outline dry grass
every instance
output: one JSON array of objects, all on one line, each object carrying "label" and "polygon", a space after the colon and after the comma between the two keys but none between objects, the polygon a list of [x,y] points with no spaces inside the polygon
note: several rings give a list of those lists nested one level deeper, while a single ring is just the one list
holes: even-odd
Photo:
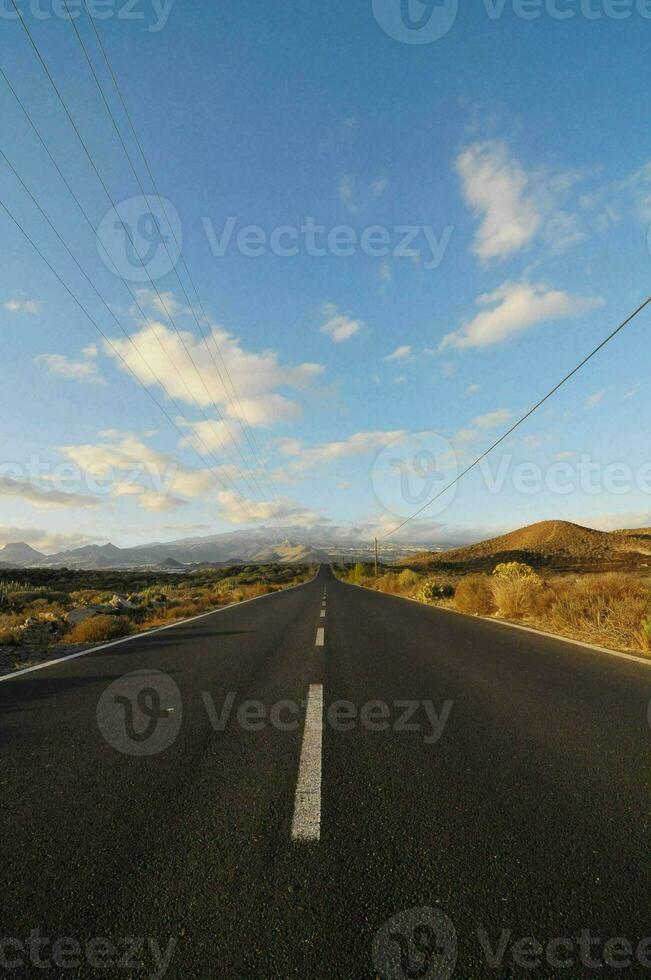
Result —
[{"label": "dry grass", "polygon": [[519,618],[532,612],[543,589],[543,582],[537,575],[507,576],[494,576],[491,585],[494,599],[498,614],[506,618]]},{"label": "dry grass", "polygon": [[619,573],[611,573],[586,577],[572,582],[556,583],[553,589],[554,599],[550,602],[545,620],[546,628],[586,641],[602,645],[634,649],[646,652],[651,651],[651,593],[646,585],[638,579]]},{"label": "dry grass", "polygon": [[66,643],[74,644],[79,643],[93,643],[110,641],[127,635],[134,630],[131,621],[126,617],[110,615],[98,615],[77,624],[66,636]]},{"label": "dry grass", "polygon": [[457,585],[455,592],[455,607],[461,612],[476,615],[491,615],[495,610],[495,604],[490,577],[484,574],[475,574],[463,577]]}]

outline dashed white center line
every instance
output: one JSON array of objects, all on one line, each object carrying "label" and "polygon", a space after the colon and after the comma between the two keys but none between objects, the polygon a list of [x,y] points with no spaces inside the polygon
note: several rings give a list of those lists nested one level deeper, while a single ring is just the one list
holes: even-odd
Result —
[{"label": "dashed white center line", "polygon": [[323,689],[322,685],[312,685],[309,688],[304,730],[299,767],[292,827],[292,836],[293,840],[318,841],[320,837],[321,802]]},{"label": "dashed white center line", "polygon": [[320,613],[320,617],[325,617],[325,609],[321,609]]},{"label": "dashed white center line", "polygon": [[325,630],[322,626],[317,629],[316,640],[315,644],[318,648],[324,646],[325,634]]}]

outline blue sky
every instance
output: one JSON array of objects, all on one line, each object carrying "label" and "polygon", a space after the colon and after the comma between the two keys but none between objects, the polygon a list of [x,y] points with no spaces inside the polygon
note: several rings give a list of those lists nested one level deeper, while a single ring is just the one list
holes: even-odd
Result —
[{"label": "blue sky", "polygon": [[[133,340],[128,342],[1,159],[0,195],[114,344],[108,346],[5,215],[0,213],[3,276],[0,285],[2,437],[0,542],[22,538],[48,550],[107,538],[122,545],[263,523],[352,524],[385,534],[440,485],[438,474],[453,474],[487,446],[647,296],[650,263],[651,159],[648,143],[648,19],[644,5],[589,1],[523,5],[540,15],[527,20],[516,3],[428,7],[410,0],[412,16],[455,21],[443,37],[421,44],[414,29],[392,38],[384,28],[400,22],[400,0],[268,4],[108,2],[98,27],[162,195],[178,218],[183,252],[207,315],[205,344],[175,273],[193,298],[182,262],[138,238],[156,288],[128,261],[118,219],[136,229],[143,213],[164,214],[142,196],[100,98],[71,25],[48,0],[18,3],[119,210],[116,216],[70,127],[8,0],[0,16],[3,67],[100,236],[87,226],[0,76],[3,149]],[[437,543],[550,518],[577,520],[603,527],[651,524],[646,430],[650,419],[648,311],[492,456],[489,468],[474,472],[408,531],[413,540]],[[147,194],[154,193],[108,78],[88,17],[76,21],[108,95]],[[178,427],[171,426],[144,389],[155,395]],[[218,376],[223,357],[235,389]],[[141,383],[126,371],[119,351]]]}]

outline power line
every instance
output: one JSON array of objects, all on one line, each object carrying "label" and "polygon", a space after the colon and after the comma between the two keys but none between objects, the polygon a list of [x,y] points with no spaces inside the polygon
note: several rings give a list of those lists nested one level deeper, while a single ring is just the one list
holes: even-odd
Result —
[{"label": "power line", "polygon": [[651,295],[615,329],[559,382],[488,448],[451,481],[441,490],[410,516],[382,536],[382,541],[394,534],[417,517],[475,467],[491,452],[510,435],[551,397],[620,332],[646,307],[651,303]]},{"label": "power line", "polygon": [[[162,388],[176,409],[189,427],[191,427],[190,421],[181,407],[154,372],[138,346],[119,320],[107,301],[97,288],[55,226],[36,197],[24,181],[0,146],[0,155],[10,169],[68,254],[100,300],[128,341],[139,356],[148,371]],[[198,435],[197,437],[200,443],[209,456],[215,457]],[[243,503],[247,507],[247,501],[239,492],[233,483],[233,489],[240,497]],[[227,483],[220,477],[221,486],[225,489],[229,489]],[[112,349],[116,350],[115,346],[111,344]],[[214,470],[214,465],[210,467]]]},{"label": "power line", "polygon": [[[96,236],[96,230],[88,213],[61,169],[31,117],[27,108],[1,66],[0,73],[73,200],[77,206],[115,273],[118,280],[124,287],[146,324],[153,330],[153,324],[141,305],[136,294],[131,288],[127,281],[122,278],[115,262],[100,238]],[[35,204],[44,216],[57,236],[104,303],[122,331],[134,346],[131,338],[99,292],[95,287],[61,238],[34,196],[4,153],[1,154]],[[161,351],[187,392],[190,400],[194,399],[186,378],[182,374],[154,329],[153,334]],[[146,367],[185,420],[189,430],[193,431],[193,425],[171,394],[161,379],[157,377],[140,351],[136,348]],[[244,482],[251,490],[252,486],[246,475],[232,459],[225,446],[220,441],[220,445]],[[205,421],[211,421],[201,406],[197,406]]]},{"label": "power line", "polygon": [[[210,324],[200,295],[176,236],[173,224],[169,218],[164,197],[160,193],[159,189],[114,71],[94,19],[88,11],[86,0],[84,6],[116,92],[157,197],[160,201],[170,231],[179,254],[180,259],[198,303],[201,314],[205,323]],[[271,474],[262,463],[255,435],[242,408],[240,400],[225,359],[213,332],[212,341],[221,363],[224,372],[232,391],[237,415],[250,448],[258,464],[262,468],[275,499],[280,499]],[[136,170],[120,132],[113,113],[102,89],[90,57],[75,23],[71,18],[72,24],[91,71],[133,172],[144,196],[144,191]],[[177,279],[204,339],[206,347],[226,391],[226,385],[222,373],[215,361],[209,346],[207,338],[194,311],[191,301],[176,268],[174,268]],[[163,243],[168,255],[167,244]]]},{"label": "power line", "polygon": [[[24,19],[20,14],[16,5],[16,0],[11,0],[21,23],[43,69],[84,151],[87,158],[101,185],[112,208],[117,212],[116,204],[96,164],[88,147],[77,126],[57,85]],[[192,365],[217,415],[221,418],[221,414],[181,333],[160,292],[138,252],[133,248],[144,271],[182,346],[188,359]],[[228,454],[218,434],[215,422],[198,406],[208,424],[213,427],[217,441]],[[253,473],[252,478],[263,500],[265,496]],[[196,398],[185,383],[191,400],[196,403]],[[160,341],[156,333],[156,339]]]},{"label": "power line", "polygon": [[[69,295],[95,328],[104,341],[111,347],[115,354],[122,362],[127,370],[152,400],[170,423],[185,440],[185,435],[183,431],[148,387],[142,381],[132,369],[127,361],[62,277],[49,261],[30,235],[1,198],[0,206],[18,229]],[[222,487],[226,490],[230,490],[212,464],[191,444],[195,452],[205,465],[214,475]],[[246,508],[247,504],[246,500],[238,493]],[[258,523],[257,518],[252,518]]]}]

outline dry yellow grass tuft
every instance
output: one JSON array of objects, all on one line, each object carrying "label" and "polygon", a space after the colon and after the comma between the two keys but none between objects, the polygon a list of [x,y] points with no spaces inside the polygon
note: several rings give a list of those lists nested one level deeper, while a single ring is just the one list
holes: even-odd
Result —
[{"label": "dry yellow grass tuft", "polygon": [[491,615],[495,609],[493,593],[489,576],[482,574],[475,574],[463,577],[456,586],[455,595],[455,607],[461,612],[476,615]]},{"label": "dry yellow grass tuft", "polygon": [[77,624],[66,636],[65,641],[72,644],[104,642],[123,637],[134,631],[133,625],[128,618],[114,615],[98,615]]}]

